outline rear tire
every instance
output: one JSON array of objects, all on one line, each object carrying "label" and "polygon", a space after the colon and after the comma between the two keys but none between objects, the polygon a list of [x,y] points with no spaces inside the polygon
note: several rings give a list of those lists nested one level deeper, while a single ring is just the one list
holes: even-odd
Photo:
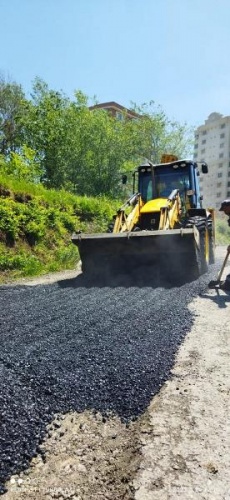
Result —
[{"label": "rear tire", "polygon": [[210,265],[215,263],[215,246],[214,239],[213,226],[213,222],[211,218],[207,221],[208,228],[209,240],[209,263]]},{"label": "rear tire", "polygon": [[206,227],[203,228],[199,231],[200,235],[200,251],[197,247],[197,259],[199,259],[199,271],[200,275],[205,273],[208,271],[209,257],[209,238],[208,231]]},{"label": "rear tire", "polygon": [[191,269],[192,275],[196,278],[203,274],[207,272],[208,268],[208,265],[210,261],[210,242],[209,233],[207,225],[207,218],[199,216],[194,217],[190,217],[186,222],[185,228],[187,228],[195,226],[199,232],[200,240],[200,248],[196,247],[196,252],[192,262],[191,263]]},{"label": "rear tire", "polygon": [[107,233],[113,233],[115,222],[113,219],[109,224],[107,229]]}]

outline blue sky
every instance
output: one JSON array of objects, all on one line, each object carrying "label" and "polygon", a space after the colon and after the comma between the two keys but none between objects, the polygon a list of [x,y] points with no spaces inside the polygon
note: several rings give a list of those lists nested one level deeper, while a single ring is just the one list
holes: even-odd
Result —
[{"label": "blue sky", "polygon": [[46,81],[50,88],[62,91],[71,98],[75,89],[80,89],[90,97],[96,96],[98,102],[115,101],[128,107],[132,101],[140,105],[151,100],[162,107],[168,117],[193,126],[201,125],[211,112],[216,111],[230,116],[230,0],[0,0],[1,23],[0,38],[0,72],[4,78],[13,80],[21,84],[28,96],[31,91],[33,79],[37,76]]}]

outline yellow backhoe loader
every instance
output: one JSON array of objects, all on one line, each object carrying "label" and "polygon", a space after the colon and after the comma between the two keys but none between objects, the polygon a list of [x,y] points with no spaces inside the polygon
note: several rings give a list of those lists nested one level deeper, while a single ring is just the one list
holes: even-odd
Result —
[{"label": "yellow backhoe loader", "polygon": [[[92,234],[72,234],[72,242],[78,247],[84,273],[103,275],[109,271],[114,274],[135,272],[139,270],[148,273],[162,272],[167,273],[186,273],[187,277],[192,279],[207,271],[208,265],[214,263],[215,234],[214,229],[214,210],[202,207],[202,198],[199,187],[199,168],[197,163],[191,160],[179,160],[175,157],[164,155],[162,163],[156,165],[149,161],[139,166],[133,175],[133,188],[134,193],[118,211],[108,229],[108,233]],[[203,174],[208,173],[208,165],[203,162],[200,167]]]}]

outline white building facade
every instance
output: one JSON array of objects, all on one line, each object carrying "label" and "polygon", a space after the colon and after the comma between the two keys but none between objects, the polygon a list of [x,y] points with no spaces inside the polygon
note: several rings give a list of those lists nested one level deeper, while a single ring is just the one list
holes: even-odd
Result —
[{"label": "white building facade", "polygon": [[227,198],[230,198],[230,116],[225,116],[215,112],[210,114],[204,125],[199,126],[195,131],[194,160],[198,162],[200,161],[204,161],[208,164],[209,170],[208,174],[200,174],[200,181],[201,195],[203,195],[203,204],[204,208],[211,207],[217,210],[220,206],[222,201]]}]

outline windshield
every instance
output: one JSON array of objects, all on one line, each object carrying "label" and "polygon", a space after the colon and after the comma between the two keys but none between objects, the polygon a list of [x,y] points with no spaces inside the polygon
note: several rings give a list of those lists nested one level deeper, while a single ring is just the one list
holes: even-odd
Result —
[{"label": "windshield", "polygon": [[153,178],[151,172],[147,172],[140,175],[140,184],[139,188],[142,195],[143,201],[148,201],[155,198],[164,197],[168,197],[174,189],[178,189],[181,196],[190,188],[189,173],[186,168],[170,169],[164,170],[159,168],[154,170],[154,185],[153,182]]}]

